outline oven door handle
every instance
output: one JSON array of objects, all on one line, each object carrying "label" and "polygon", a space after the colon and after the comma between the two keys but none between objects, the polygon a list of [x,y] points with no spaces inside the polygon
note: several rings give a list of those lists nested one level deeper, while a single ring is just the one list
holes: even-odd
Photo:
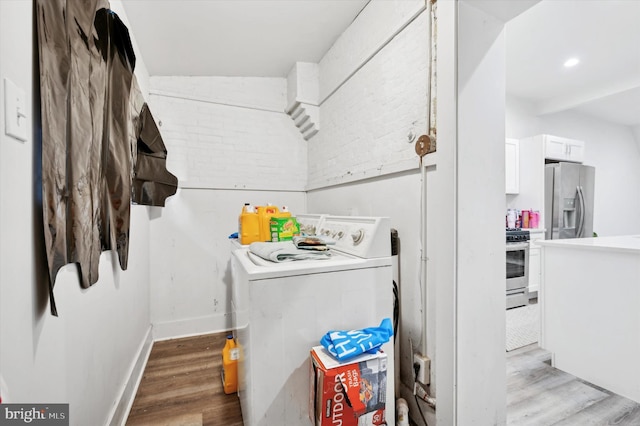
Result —
[{"label": "oven door handle", "polygon": [[510,243],[506,243],[506,251],[510,251],[527,250],[529,249],[529,242],[514,242]]}]

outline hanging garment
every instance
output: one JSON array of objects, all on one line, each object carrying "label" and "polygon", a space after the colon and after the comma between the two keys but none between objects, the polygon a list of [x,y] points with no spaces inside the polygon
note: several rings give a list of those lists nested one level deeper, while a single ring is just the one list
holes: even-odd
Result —
[{"label": "hanging garment", "polygon": [[176,193],[178,182],[177,178],[166,170],[166,164],[167,150],[148,106],[145,102],[139,115],[137,131],[136,157],[133,181],[133,202],[140,204],[158,206],[164,206],[166,198]]},{"label": "hanging garment", "polygon": [[[87,288],[98,280],[98,264],[101,251],[115,250],[122,270],[127,269],[132,181],[138,167],[136,162],[140,134],[153,120],[144,103],[133,74],[136,59],[126,26],[110,8],[107,0],[36,0],[42,133],[42,181],[44,233],[50,281],[50,295],[59,269],[70,262],[78,264],[81,287]],[[164,169],[159,175],[163,183],[168,181],[159,201],[151,196],[136,202],[152,205],[164,205],[165,198],[176,193],[177,179]],[[158,155],[167,158],[163,143]],[[146,181],[154,183],[155,175],[146,175]],[[55,315],[55,304],[52,298],[52,311]],[[143,108],[145,117],[140,119]]]}]

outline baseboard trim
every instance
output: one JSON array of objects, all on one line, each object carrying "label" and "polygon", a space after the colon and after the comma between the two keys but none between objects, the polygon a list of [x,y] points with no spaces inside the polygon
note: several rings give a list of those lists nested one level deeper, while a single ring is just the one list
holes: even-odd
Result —
[{"label": "baseboard trim", "polygon": [[111,414],[110,419],[107,424],[111,426],[124,426],[134,401],[137,390],[141,380],[153,345],[152,330],[152,326],[149,326],[144,339],[141,345],[135,362],[132,366],[129,376],[122,390],[120,397]]},{"label": "baseboard trim", "polygon": [[224,314],[226,315],[208,316],[200,317],[168,322],[158,322],[153,324],[153,341],[159,341],[215,333],[227,331],[231,329],[230,314]]},{"label": "baseboard trim", "polygon": [[171,322],[159,323],[150,325],[141,344],[135,361],[132,365],[127,381],[123,386],[119,397],[108,418],[107,425],[112,426],[124,426],[134,401],[136,393],[142,378],[154,342],[159,341],[229,331],[230,327],[226,326],[226,318],[222,319],[208,316],[199,318]]}]

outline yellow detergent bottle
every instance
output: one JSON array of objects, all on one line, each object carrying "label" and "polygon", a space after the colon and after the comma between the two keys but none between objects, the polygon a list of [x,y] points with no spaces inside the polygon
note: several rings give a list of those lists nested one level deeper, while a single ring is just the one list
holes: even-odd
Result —
[{"label": "yellow detergent bottle", "polygon": [[221,372],[223,388],[225,394],[231,394],[237,392],[238,385],[237,368],[237,364],[239,357],[239,349],[236,345],[236,343],[232,335],[228,335],[222,353],[222,363],[223,367]]},{"label": "yellow detergent bottle", "polygon": [[283,206],[281,210],[280,211],[280,216],[278,217],[290,217],[292,216],[290,211],[289,210],[287,206]]},{"label": "yellow detergent bottle", "polygon": [[245,203],[239,217],[239,228],[238,237],[241,245],[247,245],[253,242],[261,241],[260,238],[260,220],[258,214],[255,210],[249,203]]},{"label": "yellow detergent bottle", "polygon": [[265,206],[257,206],[257,212],[259,219],[259,241],[264,242],[271,241],[270,226],[270,221],[273,216],[279,214],[279,210],[276,206],[269,204]]}]

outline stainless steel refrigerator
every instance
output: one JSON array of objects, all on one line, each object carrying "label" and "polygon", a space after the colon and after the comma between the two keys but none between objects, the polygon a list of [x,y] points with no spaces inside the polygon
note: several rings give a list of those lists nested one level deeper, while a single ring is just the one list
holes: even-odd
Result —
[{"label": "stainless steel refrigerator", "polygon": [[595,167],[574,163],[561,162],[545,164],[545,234],[547,239],[581,238],[593,236],[593,218],[594,196]]}]

